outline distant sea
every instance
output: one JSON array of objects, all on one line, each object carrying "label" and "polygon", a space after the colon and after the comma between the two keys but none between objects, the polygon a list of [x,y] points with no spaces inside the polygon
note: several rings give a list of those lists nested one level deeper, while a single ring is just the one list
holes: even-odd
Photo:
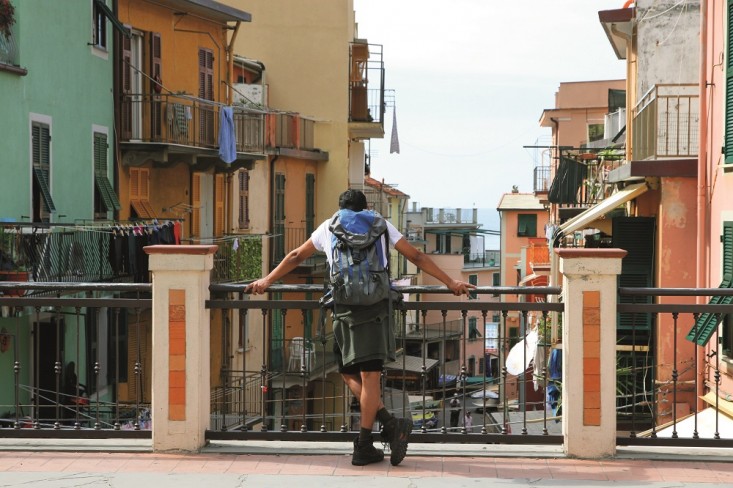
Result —
[{"label": "distant sea", "polygon": [[[500,231],[500,219],[499,212],[494,208],[478,208],[478,221],[481,225],[481,228],[485,230],[489,230]],[[500,240],[499,236],[486,235],[485,240],[485,250],[499,250],[500,246]]]}]

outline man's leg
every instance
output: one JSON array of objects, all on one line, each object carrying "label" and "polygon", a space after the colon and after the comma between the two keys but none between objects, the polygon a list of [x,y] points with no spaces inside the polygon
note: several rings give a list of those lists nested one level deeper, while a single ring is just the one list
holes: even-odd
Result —
[{"label": "man's leg", "polygon": [[380,387],[381,372],[376,371],[361,371],[361,393],[360,397],[361,415],[361,423],[362,427],[366,427],[371,429],[376,420],[377,411],[384,405],[381,400]]}]

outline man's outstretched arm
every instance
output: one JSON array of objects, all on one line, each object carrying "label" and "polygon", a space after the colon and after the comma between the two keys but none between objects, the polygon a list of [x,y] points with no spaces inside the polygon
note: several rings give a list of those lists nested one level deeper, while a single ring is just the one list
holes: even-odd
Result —
[{"label": "man's outstretched arm", "polygon": [[255,281],[249,284],[245,287],[244,292],[258,294],[264,293],[273,283],[285,276],[316,252],[316,249],[310,238],[305,243],[287,254],[283,260],[265,277]]},{"label": "man's outstretched arm", "polygon": [[470,289],[476,289],[474,285],[454,279],[449,276],[441,269],[437,265],[430,257],[414,247],[405,238],[401,238],[395,245],[395,249],[398,251],[421,270],[425,272],[444,283],[454,295],[468,294]]}]

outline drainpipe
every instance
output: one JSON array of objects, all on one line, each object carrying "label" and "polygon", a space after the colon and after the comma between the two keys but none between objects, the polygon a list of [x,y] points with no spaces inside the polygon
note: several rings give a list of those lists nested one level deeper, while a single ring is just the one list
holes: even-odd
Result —
[{"label": "drainpipe", "polygon": [[[707,91],[708,83],[706,69],[708,44],[707,37],[708,33],[707,18],[708,13],[707,0],[701,0],[700,6],[701,16],[700,31],[701,47],[700,52],[699,109],[700,113],[698,161],[697,191],[697,232],[698,238],[696,258],[696,288],[708,287],[708,276],[710,235],[708,222],[709,214],[707,191],[708,168],[707,161],[707,142],[708,130],[707,107]],[[697,382],[697,410],[703,406],[700,399],[704,394],[704,359],[699,359],[697,366],[697,374],[700,381]],[[705,303],[701,297],[697,297],[697,304]]]},{"label": "drainpipe", "polygon": [[[279,154],[274,155],[270,161],[269,184],[268,226],[269,236],[274,236],[274,204],[275,198],[274,194],[275,190],[275,175],[274,170],[276,161],[279,159]],[[268,253],[269,257],[269,262],[267,268],[269,272],[274,259],[274,247],[271,240]]]}]

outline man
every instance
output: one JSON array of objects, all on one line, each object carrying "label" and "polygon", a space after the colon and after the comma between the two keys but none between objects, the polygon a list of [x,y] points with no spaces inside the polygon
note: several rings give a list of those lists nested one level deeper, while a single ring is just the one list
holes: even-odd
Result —
[{"label": "man", "polygon": [[459,420],[460,414],[460,403],[457,391],[453,396],[450,402],[450,425],[452,429],[458,427]]},{"label": "man", "polygon": [[[389,443],[391,464],[396,466],[404,459],[412,426],[410,419],[395,418],[385,407],[381,400],[380,381],[381,370],[385,361],[394,358],[394,334],[387,318],[388,304],[386,300],[373,306],[335,306],[333,323],[339,369],[345,383],[360,403],[360,435],[355,439],[352,464],[361,466],[384,460],[384,452],[373,446],[372,427],[377,419],[383,424],[382,437]],[[266,276],[246,286],[245,293],[263,293],[276,281],[285,276],[317,251],[325,252],[330,265],[333,266],[332,248],[333,236],[329,219],[321,224],[304,244],[287,254],[280,264]],[[419,268],[442,282],[455,295],[467,294],[474,285],[451,278],[426,255],[410,245],[401,233],[390,223],[386,221],[388,237],[391,245]],[[367,206],[366,196],[359,190],[347,190],[339,197],[339,208],[359,212],[364,211]],[[363,341],[355,335],[368,330],[370,335],[378,340]],[[363,342],[369,342],[372,349],[365,351]],[[386,245],[382,245],[381,249],[386,260]]]}]

